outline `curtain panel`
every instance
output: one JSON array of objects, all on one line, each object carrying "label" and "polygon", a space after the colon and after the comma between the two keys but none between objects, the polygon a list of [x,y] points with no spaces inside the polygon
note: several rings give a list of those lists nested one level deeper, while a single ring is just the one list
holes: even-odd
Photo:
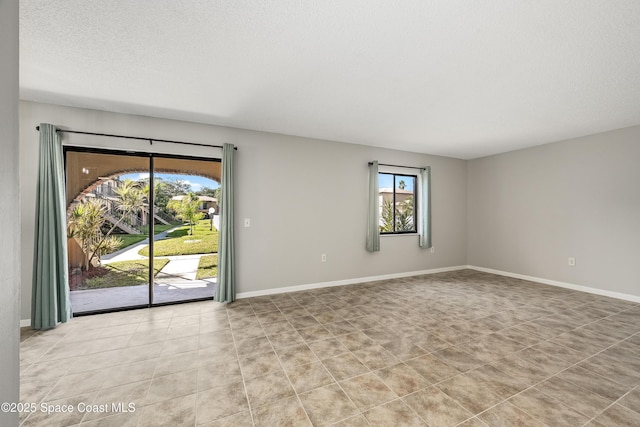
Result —
[{"label": "curtain panel", "polygon": [[64,168],[62,142],[54,126],[49,124],[40,124],[40,134],[38,176],[36,199],[36,206],[34,260],[33,268],[31,324],[34,329],[47,329],[56,327],[58,323],[68,321],[71,317],[71,309],[69,296],[68,277]]},{"label": "curtain panel", "polygon": [[226,143],[223,145],[222,156],[221,189],[220,212],[219,247],[218,258],[218,274],[214,300],[218,302],[233,302],[236,296],[235,285],[235,263],[234,238],[234,145]]},{"label": "curtain panel", "polygon": [[378,172],[379,166],[378,161],[372,161],[369,166],[369,191],[367,215],[367,227],[366,250],[370,252],[376,252],[380,251],[379,206],[379,195]]},{"label": "curtain panel", "polygon": [[421,170],[420,174],[421,186],[421,193],[419,199],[419,224],[420,228],[419,241],[419,246],[422,248],[429,248],[432,246],[431,229],[431,168],[428,166]]}]

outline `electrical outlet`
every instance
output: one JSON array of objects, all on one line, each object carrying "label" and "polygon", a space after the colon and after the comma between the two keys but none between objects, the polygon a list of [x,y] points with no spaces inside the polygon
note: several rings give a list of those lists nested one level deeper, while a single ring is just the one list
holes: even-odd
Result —
[{"label": "electrical outlet", "polygon": [[569,257],[568,260],[568,265],[571,266],[576,266],[576,259],[573,257]]},{"label": "electrical outlet", "polygon": [[430,249],[430,251],[431,253],[435,253],[435,247],[432,246]]},{"label": "electrical outlet", "polygon": [[321,255],[321,262],[325,262],[327,261],[327,257],[325,253],[324,253],[322,254]]},{"label": "electrical outlet", "polygon": [[244,218],[244,227],[250,227],[250,218]]}]

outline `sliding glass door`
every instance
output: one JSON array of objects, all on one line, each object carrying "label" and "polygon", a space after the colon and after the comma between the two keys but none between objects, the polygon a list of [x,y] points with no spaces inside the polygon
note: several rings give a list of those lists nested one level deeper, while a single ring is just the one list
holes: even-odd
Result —
[{"label": "sliding glass door", "polygon": [[98,312],[209,298],[213,298],[217,263],[217,196],[221,163],[213,160],[135,153],[67,148],[65,152],[69,259],[69,283],[73,314]]},{"label": "sliding glass door", "polygon": [[157,304],[191,300],[198,298],[213,298],[217,271],[219,212],[218,206],[219,194],[219,184],[212,179],[212,171],[217,170],[219,175],[220,163],[207,160],[199,160],[180,158],[155,157],[153,161],[154,193],[154,210],[159,214],[155,227],[157,237],[153,244],[153,257],[154,265],[163,267],[154,278],[153,302]]}]

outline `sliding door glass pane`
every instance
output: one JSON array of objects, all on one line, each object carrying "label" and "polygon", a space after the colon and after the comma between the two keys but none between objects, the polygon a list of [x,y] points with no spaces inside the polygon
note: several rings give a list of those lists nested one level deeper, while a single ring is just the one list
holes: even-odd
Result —
[{"label": "sliding door glass pane", "polygon": [[69,252],[69,282],[72,310],[75,314],[139,306],[148,304],[149,290],[149,259],[139,252],[146,244],[149,213],[146,190],[138,178],[148,176],[150,158],[130,155],[97,153],[67,149],[66,156],[67,232]]},{"label": "sliding door glass pane", "polygon": [[[220,163],[216,161],[176,158],[154,157],[154,218],[155,238],[153,247],[154,265],[158,272],[154,278],[153,303],[158,304],[207,298],[213,298],[217,273],[219,212],[218,202],[219,192]],[[144,253],[148,255],[149,247]]]}]

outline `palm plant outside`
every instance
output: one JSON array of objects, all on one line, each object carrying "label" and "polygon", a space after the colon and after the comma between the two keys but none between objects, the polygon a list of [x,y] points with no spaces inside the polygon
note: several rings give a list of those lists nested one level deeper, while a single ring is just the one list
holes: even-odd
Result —
[{"label": "palm plant outside", "polygon": [[414,231],[414,207],[413,198],[410,198],[400,203],[399,209],[396,209],[396,231]]},{"label": "palm plant outside", "polygon": [[171,200],[167,205],[168,208],[176,212],[176,217],[184,221],[188,222],[189,226],[190,226],[189,235],[193,235],[193,227],[198,221],[204,217],[203,213],[198,211],[200,201],[197,195],[192,192],[190,192],[180,200]]},{"label": "palm plant outside", "polygon": [[121,222],[130,217],[142,208],[145,197],[144,190],[139,187],[137,183],[127,179],[120,188],[115,190],[118,197],[114,202],[120,214],[119,218],[115,221],[106,233],[102,233],[102,228],[106,223],[107,206],[101,200],[93,199],[86,199],[74,208],[70,217],[68,229],[68,237],[76,237],[80,240],[82,249],[85,254],[85,270],[89,269],[94,258],[100,259],[100,255],[111,252],[119,247],[121,240],[111,235]]},{"label": "palm plant outside", "polygon": [[410,198],[400,203],[395,212],[395,225],[394,222],[394,210],[392,201],[388,200],[383,201],[381,216],[380,232],[386,233],[397,232],[404,231],[414,231],[414,224],[413,217],[414,207],[413,198]]},{"label": "palm plant outside", "polygon": [[80,242],[81,249],[85,255],[83,268],[85,271],[89,269],[91,259],[93,254],[98,253],[98,255],[110,252],[119,246],[120,242],[119,238],[112,236],[107,238],[103,238],[101,230],[106,221],[105,216],[107,209],[104,203],[98,199],[88,199],[83,201],[75,207],[71,213],[68,224],[67,233],[68,238],[77,238]]},{"label": "palm plant outside", "polygon": [[381,220],[380,231],[384,233],[385,232],[394,232],[394,215],[392,202],[386,199],[383,203],[381,215]]},{"label": "palm plant outside", "polygon": [[117,210],[120,211],[121,215],[104,236],[91,256],[89,262],[97,255],[99,258],[101,245],[111,234],[120,223],[126,218],[130,218],[131,215],[138,212],[143,205],[145,198],[144,191],[138,185],[138,183],[130,180],[125,180],[122,186],[115,191],[119,198],[115,201]]},{"label": "palm plant outside", "polygon": [[[143,193],[147,200],[148,201],[151,197],[150,198],[151,185],[149,181],[147,180],[146,182],[142,182],[143,185],[142,188]],[[153,189],[154,195],[155,195],[163,184],[161,181],[155,180],[154,181]]]}]

